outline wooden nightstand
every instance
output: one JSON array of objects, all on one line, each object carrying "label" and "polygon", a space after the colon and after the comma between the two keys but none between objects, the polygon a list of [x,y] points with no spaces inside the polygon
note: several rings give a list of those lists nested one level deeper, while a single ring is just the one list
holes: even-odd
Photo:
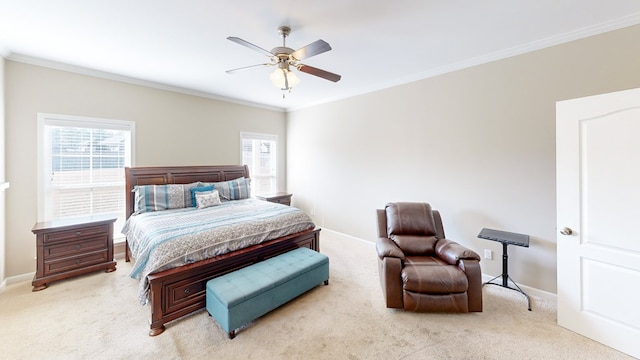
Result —
[{"label": "wooden nightstand", "polygon": [[292,194],[281,192],[277,192],[275,193],[260,195],[255,195],[255,197],[261,200],[263,200],[271,202],[283,204],[289,206],[290,207]]},{"label": "wooden nightstand", "polygon": [[99,270],[111,272],[116,270],[116,262],[113,255],[113,224],[117,218],[107,215],[78,218],[69,220],[60,220],[36,223],[31,231],[36,235],[37,255],[37,269],[32,282],[33,291],[38,291],[47,288],[49,282],[64,279],[78,275]]}]

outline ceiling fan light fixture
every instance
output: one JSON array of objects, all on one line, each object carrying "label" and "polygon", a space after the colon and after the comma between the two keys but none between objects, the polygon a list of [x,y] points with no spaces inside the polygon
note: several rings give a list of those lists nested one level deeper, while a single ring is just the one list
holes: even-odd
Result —
[{"label": "ceiling fan light fixture", "polygon": [[294,87],[299,84],[300,80],[295,73],[288,69],[284,68],[278,68],[270,74],[270,79],[274,86],[278,87],[282,90],[290,90]]},{"label": "ceiling fan light fixture", "polygon": [[237,37],[227,37],[227,39],[238,44],[246,47],[267,56],[271,61],[270,63],[247,66],[235,69],[225,71],[230,74],[234,73],[240,70],[264,66],[277,66],[277,69],[270,74],[270,79],[272,83],[284,92],[289,91],[299,84],[300,80],[296,74],[290,70],[290,66],[303,73],[319,77],[333,82],[337,82],[341,79],[340,75],[300,63],[299,61],[324,53],[332,49],[328,43],[320,39],[296,50],[286,46],[286,37],[291,33],[291,28],[287,26],[279,26],[278,31],[282,38],[282,46],[275,47],[270,51]]}]

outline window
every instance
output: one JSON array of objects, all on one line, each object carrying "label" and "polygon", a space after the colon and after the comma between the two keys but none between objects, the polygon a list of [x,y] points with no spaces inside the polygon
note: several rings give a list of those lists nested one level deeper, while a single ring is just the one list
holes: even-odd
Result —
[{"label": "window", "polygon": [[276,191],[277,187],[277,179],[276,175],[277,163],[277,135],[251,133],[241,132],[241,139],[242,163],[249,166],[249,174],[252,179],[251,183],[251,187],[254,194],[268,194]]},{"label": "window", "polygon": [[132,142],[134,127],[134,122],[47,114],[38,114],[38,140],[39,152],[38,163],[39,179],[38,194],[38,221],[46,221],[74,217],[103,214],[115,214],[118,218],[114,226],[114,237],[121,238],[120,232],[125,220],[125,188],[124,168],[132,164]]}]

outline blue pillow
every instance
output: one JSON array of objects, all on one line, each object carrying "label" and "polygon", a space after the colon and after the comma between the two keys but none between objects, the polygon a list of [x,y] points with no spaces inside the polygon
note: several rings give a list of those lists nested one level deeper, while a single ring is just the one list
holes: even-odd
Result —
[{"label": "blue pillow", "polygon": [[191,193],[192,201],[192,206],[195,207],[197,206],[195,194],[197,192],[213,191],[214,190],[214,186],[212,185],[207,186],[195,187],[190,189]]}]

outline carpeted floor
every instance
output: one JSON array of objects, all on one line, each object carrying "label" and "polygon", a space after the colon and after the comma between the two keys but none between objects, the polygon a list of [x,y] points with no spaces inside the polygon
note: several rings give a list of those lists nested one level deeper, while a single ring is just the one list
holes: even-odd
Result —
[{"label": "carpeted floor", "polygon": [[321,251],[330,257],[331,274],[330,285],[318,287],[250,324],[231,341],[204,310],[169,324],[164,334],[154,337],[147,336],[149,308],[137,304],[137,282],[127,276],[131,266],[119,258],[117,271],[109,274],[101,272],[53,283],[45,290],[33,293],[29,282],[9,285],[0,296],[0,359],[318,359],[632,359],[623,354],[556,325],[555,304],[540,298],[532,297],[532,312],[527,311],[525,299],[516,292],[494,286],[484,287],[484,312],[468,314],[421,314],[385,309],[378,279],[374,244],[339,237],[324,231],[321,235]]}]

